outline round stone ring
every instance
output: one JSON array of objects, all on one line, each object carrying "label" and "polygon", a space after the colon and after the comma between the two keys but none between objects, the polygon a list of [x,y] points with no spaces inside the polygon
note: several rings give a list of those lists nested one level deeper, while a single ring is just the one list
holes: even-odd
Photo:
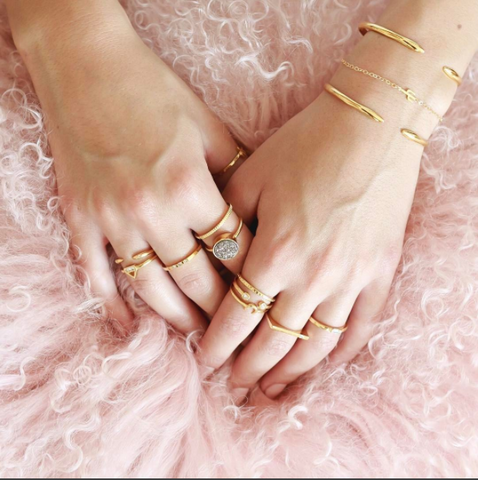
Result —
[{"label": "round stone ring", "polygon": [[242,229],[243,225],[242,219],[240,219],[239,226],[234,234],[228,233],[222,234],[215,242],[212,248],[205,247],[207,251],[212,252],[215,257],[222,261],[230,260],[236,257],[239,252],[239,245],[237,239]]}]

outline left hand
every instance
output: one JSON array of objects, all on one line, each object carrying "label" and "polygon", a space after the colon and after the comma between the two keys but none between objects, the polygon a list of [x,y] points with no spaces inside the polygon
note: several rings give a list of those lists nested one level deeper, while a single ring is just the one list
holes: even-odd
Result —
[{"label": "left hand", "polygon": [[[311,339],[305,341],[271,329],[262,313],[245,309],[228,293],[201,341],[202,360],[211,367],[218,368],[254,330],[260,324],[255,334],[235,360],[231,376],[236,399],[243,397],[262,377],[261,388],[268,397],[275,398],[291,382],[323,360],[337,345],[340,335],[319,328],[308,321],[311,316],[323,323],[334,327],[349,326],[342,339],[329,358],[334,362],[344,362],[353,358],[370,339],[375,322],[380,316],[401,255],[404,233],[412,202],[423,148],[400,135],[399,126],[393,120],[392,103],[386,107],[392,120],[381,125],[369,119],[325,93],[291,120],[257,150],[231,179],[224,193],[226,201],[231,202],[247,223],[257,217],[259,225],[243,268],[243,277],[258,289],[276,300],[269,314],[281,327],[306,333]],[[373,106],[382,104],[373,95],[366,98]],[[359,98],[365,96],[349,86],[348,91]],[[403,108],[398,97],[397,108]],[[261,299],[253,297],[250,301],[256,302]]]}]

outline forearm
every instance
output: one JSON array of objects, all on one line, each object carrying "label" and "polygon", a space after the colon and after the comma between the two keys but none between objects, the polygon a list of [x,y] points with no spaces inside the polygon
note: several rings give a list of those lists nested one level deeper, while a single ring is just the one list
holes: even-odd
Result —
[{"label": "forearm", "polygon": [[[414,40],[424,49],[425,53],[414,52],[397,43],[374,32],[368,32],[345,58],[353,64],[388,78],[404,88],[410,88],[436,110],[440,115],[444,115],[449,107],[458,86],[441,72],[443,66],[453,67],[462,77],[478,47],[478,2],[474,0],[463,0],[459,2],[444,0],[393,0],[383,15],[373,21]],[[417,105],[407,101],[405,97],[384,84],[341,66],[331,82],[338,88],[342,87],[358,100],[377,110],[385,119],[383,131],[392,128],[396,130],[400,123],[407,122],[422,132],[422,136],[428,137],[437,124],[437,118]]]}]

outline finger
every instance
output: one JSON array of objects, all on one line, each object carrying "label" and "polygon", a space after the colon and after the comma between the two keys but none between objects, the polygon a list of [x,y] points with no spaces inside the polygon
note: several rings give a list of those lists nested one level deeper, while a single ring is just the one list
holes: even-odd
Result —
[{"label": "finger", "polygon": [[169,269],[169,273],[184,294],[194,302],[211,317],[215,314],[227,292],[227,285],[221,277],[210,261],[204,249],[198,250],[200,245],[187,228],[173,235],[174,242],[161,242],[156,236],[152,236],[148,241],[158,255],[165,267]]},{"label": "finger", "polygon": [[237,144],[225,126],[215,117],[208,116],[207,114],[208,122],[204,129],[207,133],[204,138],[205,152],[206,159],[209,169],[212,174],[216,174],[222,171],[233,159],[237,152]]},{"label": "finger", "polygon": [[299,292],[288,290],[280,293],[273,307],[262,322],[253,338],[241,352],[235,361],[232,371],[230,381],[235,399],[239,402],[260,379],[264,375],[282,360],[295,345],[300,346],[300,344],[309,342],[304,338],[300,339],[286,332],[272,329],[269,323],[270,318],[282,327],[297,333],[302,331],[318,301],[311,296],[307,297]]},{"label": "finger", "polygon": [[234,206],[239,216],[244,219],[245,223],[250,225],[257,215],[257,207],[262,189],[262,185],[261,180],[256,171],[257,167],[252,156],[231,178],[227,184],[223,192],[223,196],[226,201]]},{"label": "finger", "polygon": [[84,225],[79,230],[70,222],[69,226],[72,234],[72,243],[79,248],[80,252],[79,264],[84,268],[90,283],[92,293],[96,296],[104,300],[104,307],[107,318],[114,321],[115,326],[122,335],[133,328],[133,315],[123,300],[118,291],[114,276],[111,270],[107,253],[103,234],[98,227],[94,226],[88,227]]},{"label": "finger", "polygon": [[[331,352],[336,345],[340,337],[340,333],[332,332],[322,329],[308,321],[305,330],[309,337],[309,341],[297,343],[289,354],[261,380],[261,388],[268,398],[275,398],[283,391],[286,386],[318,364]],[[354,294],[347,298],[339,297],[333,297],[321,303],[315,310],[312,317],[324,324],[334,327],[341,327],[345,324],[358,294]]]},{"label": "finger", "polygon": [[196,238],[204,243],[206,247],[212,248],[214,256],[223,262],[224,266],[234,273],[240,273],[252,240],[252,234],[245,224],[241,224],[241,220],[234,210],[224,201],[211,177],[203,176],[204,195],[194,206],[189,208],[188,226],[196,233]]},{"label": "finger", "polygon": [[[252,333],[263,317],[263,312],[259,311],[253,313],[251,308],[245,309],[229,292],[224,299],[216,314],[213,318],[206,332],[199,345],[199,359],[206,365],[213,368],[219,368],[230,356],[239,345]],[[261,254],[262,250],[256,239],[252,242],[242,275],[246,280],[258,290],[272,298],[280,292],[281,286],[281,280],[278,276],[271,273],[265,268],[261,268],[264,259]],[[251,297],[247,300],[243,299],[244,303],[258,304],[264,299],[248,290]]]},{"label": "finger", "polygon": [[[180,332],[187,333],[196,330],[204,330],[207,325],[207,321],[190,299],[182,293],[168,273],[164,271],[159,259],[155,259],[136,272],[136,278],[126,275],[136,293],[154,310]],[[124,233],[120,236],[115,236],[111,233],[108,237],[118,257],[124,259],[120,268],[140,264],[146,259],[133,259],[133,255],[150,250],[150,245],[139,235]],[[121,232],[128,232],[128,228],[122,228]]]},{"label": "finger", "polygon": [[362,291],[357,300],[350,315],[347,332],[345,332],[342,340],[336,349],[330,356],[330,362],[336,365],[350,361],[364,348],[372,336],[375,327],[383,312],[383,309],[388,297],[391,282],[381,280],[371,284]]}]

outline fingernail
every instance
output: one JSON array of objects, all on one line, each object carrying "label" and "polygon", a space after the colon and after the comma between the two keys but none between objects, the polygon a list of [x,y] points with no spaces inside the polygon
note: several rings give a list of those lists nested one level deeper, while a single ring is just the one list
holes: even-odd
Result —
[{"label": "fingernail", "polygon": [[277,397],[284,390],[286,386],[286,384],[274,384],[266,389],[264,393],[265,393],[265,395],[271,399],[273,399]]},{"label": "fingernail", "polygon": [[234,388],[231,393],[235,404],[241,403],[244,400],[248,393],[249,389],[247,388]]}]

